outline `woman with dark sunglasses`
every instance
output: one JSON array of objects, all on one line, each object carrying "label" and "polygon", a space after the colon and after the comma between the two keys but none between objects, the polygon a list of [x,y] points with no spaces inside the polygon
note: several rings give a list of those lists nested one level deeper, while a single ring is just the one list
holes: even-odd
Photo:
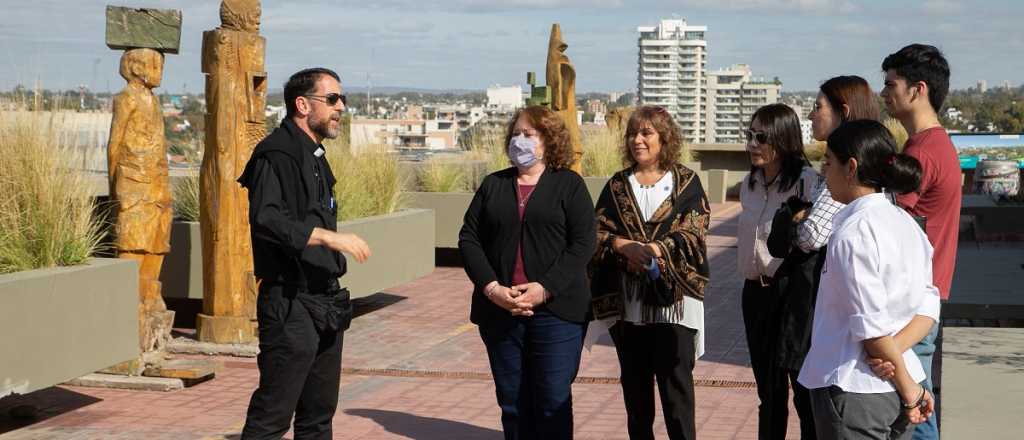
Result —
[{"label": "woman with dark sunglasses", "polygon": [[782,104],[772,104],[760,108],[755,112],[745,133],[747,139],[746,148],[750,156],[751,170],[740,186],[741,210],[738,233],[738,267],[745,280],[742,292],[742,308],[748,347],[760,401],[759,412],[759,439],[784,439],[787,429],[789,390],[792,383],[795,407],[800,418],[802,439],[815,439],[815,432],[808,390],[796,381],[808,344],[808,336],[814,301],[814,292],[807,276],[791,276],[791,273],[811,272],[816,263],[816,254],[783,259],[772,257],[768,250],[768,239],[776,212],[785,205],[807,205],[820,177],[808,162],[804,154],[799,119],[792,109]]}]

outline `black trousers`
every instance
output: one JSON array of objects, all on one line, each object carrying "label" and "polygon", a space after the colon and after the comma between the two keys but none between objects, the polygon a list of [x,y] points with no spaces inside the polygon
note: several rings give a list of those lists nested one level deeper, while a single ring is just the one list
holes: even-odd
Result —
[{"label": "black trousers", "polygon": [[694,330],[676,324],[653,324],[637,325],[619,320],[610,330],[617,352],[621,373],[620,380],[622,385],[627,416],[628,433],[631,440],[654,440],[653,426],[655,415],[654,385],[655,379],[661,399],[666,426],[670,439],[676,440],[680,439],[691,440],[696,438],[693,372],[695,360]]},{"label": "black trousers", "polygon": [[742,293],[742,310],[746,333],[747,343],[760,402],[759,411],[758,438],[762,440],[783,440],[786,436],[789,411],[788,406],[790,385],[792,386],[794,405],[800,420],[801,438],[807,440],[816,439],[813,411],[809,391],[796,381],[800,371],[782,367],[777,360],[777,345],[782,325],[776,306],[780,294],[773,281],[767,286],[761,286],[761,282],[746,280]]},{"label": "black trousers", "polygon": [[332,420],[337,407],[340,379],[343,332],[320,334],[315,328],[309,313],[295,297],[293,290],[280,285],[261,283],[257,302],[257,317],[259,326],[260,352],[257,359],[260,375],[259,386],[252,396],[241,438],[245,440],[281,439],[288,430],[294,417],[294,434],[296,440],[332,438]]}]

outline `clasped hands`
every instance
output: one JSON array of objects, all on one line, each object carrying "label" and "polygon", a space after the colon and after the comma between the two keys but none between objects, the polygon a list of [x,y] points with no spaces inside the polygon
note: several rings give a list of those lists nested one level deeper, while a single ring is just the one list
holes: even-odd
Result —
[{"label": "clasped hands", "polygon": [[534,307],[544,303],[552,296],[539,282],[532,282],[508,287],[500,285],[497,281],[493,281],[484,287],[484,295],[494,303],[500,307],[507,310],[514,316],[532,316]]},{"label": "clasped hands", "polygon": [[[903,408],[912,424],[917,424],[924,423],[930,417],[934,410],[934,398],[931,393],[926,390],[922,387],[919,396],[901,396],[901,401],[910,404],[917,404],[912,408]],[[894,380],[896,369],[892,362],[868,356],[867,362],[876,376],[885,380]]]},{"label": "clasped hands", "polygon": [[644,243],[620,238],[616,238],[612,247],[615,252],[621,255],[625,258],[627,266],[627,271],[636,274],[646,271],[645,266],[649,265],[652,258],[662,260],[661,250],[658,246],[652,243]]}]

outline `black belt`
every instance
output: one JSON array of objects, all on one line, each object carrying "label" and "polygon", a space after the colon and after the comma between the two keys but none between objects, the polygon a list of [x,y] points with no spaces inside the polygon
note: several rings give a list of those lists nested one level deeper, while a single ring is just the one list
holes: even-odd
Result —
[{"label": "black belt", "polygon": [[313,295],[329,294],[333,294],[341,290],[339,282],[336,278],[330,278],[325,280],[308,281],[304,283],[298,282],[261,280],[261,283],[270,286],[280,286],[292,290]]}]

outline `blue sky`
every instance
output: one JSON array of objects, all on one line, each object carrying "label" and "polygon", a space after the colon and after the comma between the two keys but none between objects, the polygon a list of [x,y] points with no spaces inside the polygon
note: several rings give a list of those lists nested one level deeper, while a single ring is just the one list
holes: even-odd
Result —
[{"label": "blue sky", "polygon": [[[1024,2],[1017,0],[967,1],[939,0],[736,0],[447,0],[339,0],[275,1],[263,1],[262,35],[267,38],[267,67],[272,89],[279,89],[289,74],[303,67],[322,65],[338,70],[346,86],[365,86],[368,72],[373,86],[482,89],[492,84],[524,84],[526,70],[543,71],[550,23],[560,22],[571,59],[577,68],[577,91],[634,91],[636,79],[636,26],[656,24],[660,18],[686,18],[690,25],[708,25],[709,69],[747,62],[758,76],[781,78],[785,90],[814,90],[822,80],[841,74],[862,74],[877,89],[882,82],[878,68],[884,56],[911,42],[925,42],[943,48],[952,65],[954,88],[965,88],[984,78],[993,87],[1007,80],[1018,86],[1024,77]],[[104,6],[111,0],[5,0],[0,22],[0,89],[8,90],[19,82],[30,86],[38,79],[44,88],[71,88],[83,83],[100,91],[121,89],[123,81],[116,73],[119,54],[104,45]],[[218,0],[148,0],[118,5],[181,9],[184,19],[181,54],[167,56],[163,88],[172,92],[203,90],[200,57],[201,32],[219,26]]]}]

